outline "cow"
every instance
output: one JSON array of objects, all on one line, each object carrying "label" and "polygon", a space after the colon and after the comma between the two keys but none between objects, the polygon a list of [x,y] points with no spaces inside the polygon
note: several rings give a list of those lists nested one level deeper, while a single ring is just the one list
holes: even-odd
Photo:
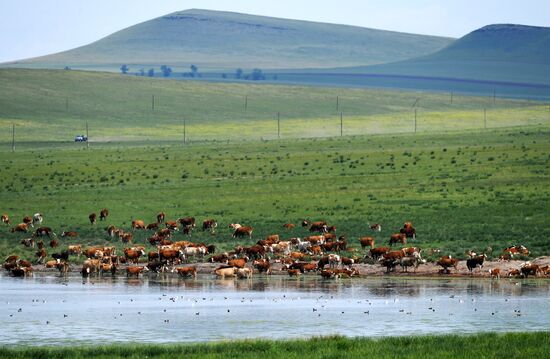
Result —
[{"label": "cow", "polygon": [[369,226],[370,230],[374,231],[381,232],[381,224],[377,223],[374,224],[370,225]]},{"label": "cow", "polygon": [[190,226],[193,228],[195,228],[195,218],[193,217],[186,217],[182,218],[178,218],[177,222],[181,224],[183,226]]},{"label": "cow", "polygon": [[117,229],[114,225],[111,225],[105,228],[105,231],[106,229],[108,235],[112,238],[115,236],[115,231],[116,233]]},{"label": "cow", "polygon": [[106,220],[109,215],[109,210],[107,208],[103,208],[100,212],[100,221]]},{"label": "cow", "polygon": [[186,247],[183,249],[184,255],[184,259],[189,259],[189,257],[193,257],[200,256],[201,260],[203,259],[205,254],[206,254],[207,249],[203,246],[198,246],[200,247]]},{"label": "cow", "polygon": [[55,248],[59,245],[58,241],[54,238],[55,239],[51,239],[49,244],[51,248]]},{"label": "cow", "polygon": [[489,273],[492,279],[493,278],[500,279],[500,269],[498,268],[492,268],[494,269],[489,269]]},{"label": "cow", "polygon": [[537,265],[527,262],[520,267],[521,276],[526,278],[530,275],[538,276],[540,273],[540,267]]},{"label": "cow", "polygon": [[80,245],[69,245],[68,247],[68,251],[70,255],[76,255],[80,256],[82,253],[82,246]]},{"label": "cow", "polygon": [[229,259],[228,253],[224,253],[220,254],[211,256],[208,260],[208,262],[215,263],[213,262],[223,263],[227,263],[227,262]]},{"label": "cow", "polygon": [[314,236],[309,236],[304,238],[304,240],[309,242],[313,245],[317,245],[318,244],[320,245],[324,243],[325,241],[325,237],[322,235],[316,235]]},{"label": "cow", "polygon": [[370,249],[368,254],[366,255],[375,260],[376,260],[382,256],[384,254],[390,251],[390,248],[388,247],[376,247]]},{"label": "cow", "polygon": [[295,228],[295,224],[291,223],[285,223],[284,225],[283,223],[283,228],[288,229],[286,230],[291,230]]},{"label": "cow", "polygon": [[381,255],[384,260],[393,260],[398,261],[405,256],[405,253],[403,251],[399,250],[394,250],[396,251],[389,251]]},{"label": "cow", "polygon": [[323,279],[331,279],[340,277],[335,273],[335,271],[330,269],[328,270],[321,270],[319,274],[320,274]]},{"label": "cow", "polygon": [[20,277],[31,276],[33,272],[33,271],[32,267],[15,267],[10,271],[10,275],[14,276],[15,277]]},{"label": "cow", "polygon": [[29,247],[34,248],[35,246],[35,242],[34,238],[27,238],[25,239],[21,239],[20,243],[24,245],[25,247]]},{"label": "cow", "polygon": [[69,237],[73,238],[78,237],[78,233],[74,231],[64,231],[61,233],[61,237],[63,238],[65,237]]},{"label": "cow", "polygon": [[97,221],[97,214],[95,213],[91,213],[88,217],[91,224],[91,225],[95,225]]},{"label": "cow", "polygon": [[46,236],[50,238],[53,236],[55,236],[55,234],[51,228],[47,227],[40,227],[36,229],[33,235],[35,237],[39,237]]},{"label": "cow", "polygon": [[355,259],[342,256],[341,257],[341,263],[344,267],[345,266],[351,267],[356,261]]},{"label": "cow", "polygon": [[165,227],[170,230],[173,231],[177,231],[179,230],[179,226],[178,222],[169,220],[171,221],[165,221]]},{"label": "cow", "polygon": [[488,257],[484,254],[480,254],[482,255],[471,257],[473,258],[468,258],[466,262],[468,270],[472,275],[474,269],[478,266],[479,266],[481,270],[483,267],[484,260]]},{"label": "cow", "polygon": [[253,270],[250,268],[238,268],[236,272],[237,277],[240,279],[248,279],[252,278]]},{"label": "cow", "polygon": [[360,275],[359,271],[355,268],[343,268],[341,269],[334,269],[333,272],[340,277],[349,277],[358,276]]},{"label": "cow", "polygon": [[163,212],[159,212],[156,217],[157,219],[157,223],[159,223],[159,224],[164,222],[165,218],[165,213]]},{"label": "cow", "polygon": [[333,225],[328,227],[327,226],[326,231],[328,233],[335,233],[337,228],[335,228],[337,227]]},{"label": "cow", "polygon": [[243,227],[236,228],[232,236],[234,238],[242,238],[246,236],[247,236],[251,239],[253,228],[250,226],[241,226]]},{"label": "cow", "polygon": [[450,273],[449,268],[452,267],[457,268],[459,260],[450,256],[443,256],[435,263],[438,265],[442,267],[443,269],[442,273]]},{"label": "cow", "polygon": [[89,247],[84,250],[84,254],[86,258],[92,259],[96,258],[102,258],[104,254],[103,252],[103,248],[101,247]]},{"label": "cow", "polygon": [[190,225],[185,225],[182,230],[182,233],[185,235],[189,235],[187,236],[191,237],[191,233],[194,227]]},{"label": "cow", "polygon": [[328,257],[328,263],[330,268],[335,268],[340,266],[342,262],[341,256],[334,254],[329,254]]},{"label": "cow", "polygon": [[375,244],[375,238],[373,237],[367,236],[365,237],[361,237],[359,240],[360,243],[362,248],[364,249],[366,247],[374,248]]},{"label": "cow", "polygon": [[309,230],[311,232],[327,233],[328,231],[328,227],[326,222],[324,221],[319,221],[311,223]]},{"label": "cow", "polygon": [[0,221],[4,224],[9,226],[11,224],[10,221],[8,214],[5,214],[5,213],[0,216]]},{"label": "cow", "polygon": [[25,223],[21,223],[17,225],[14,227],[10,229],[11,233],[19,232],[22,233],[27,233],[29,229],[28,230],[29,225]]},{"label": "cow", "polygon": [[400,229],[400,233],[405,235],[406,237],[407,238],[416,239],[416,229],[413,227],[411,222],[405,222],[403,228]]},{"label": "cow", "polygon": [[242,225],[238,223],[230,223],[228,226],[228,228],[231,228],[235,230],[241,227],[242,227]]},{"label": "cow", "polygon": [[56,268],[56,267],[58,263],[58,261],[56,260],[50,260],[45,263],[45,268]]},{"label": "cow", "polygon": [[52,257],[53,258],[59,262],[62,260],[67,262],[69,259],[69,254],[68,250],[66,250],[59,253],[54,253],[51,255]]},{"label": "cow", "polygon": [[396,243],[400,243],[404,245],[407,243],[407,238],[406,234],[400,233],[395,233],[390,236],[389,245],[391,246]]},{"label": "cow", "polygon": [[236,274],[237,268],[229,266],[221,266],[223,267],[218,267],[218,268],[214,270],[215,275],[222,278],[228,277],[232,277],[236,276]]},{"label": "cow", "polygon": [[133,262],[134,263],[138,263],[140,257],[145,255],[145,251],[141,249],[137,250],[132,248],[125,248],[124,251],[124,255],[127,261]]},{"label": "cow", "polygon": [[100,275],[101,275],[105,273],[109,273],[114,276],[116,273],[117,269],[117,265],[111,262],[110,260],[108,263],[102,263],[101,262],[99,271]]},{"label": "cow", "polygon": [[204,231],[209,230],[211,234],[215,234],[215,229],[216,229],[218,225],[216,220],[214,219],[205,219],[203,222],[202,226],[202,230]]},{"label": "cow", "polygon": [[151,272],[159,273],[160,272],[164,272],[167,265],[167,261],[161,261],[157,259],[153,259],[155,260],[149,260],[146,266]]},{"label": "cow", "polygon": [[244,268],[247,262],[247,258],[241,258],[237,259],[229,259],[227,265],[231,267],[242,268]]},{"label": "cow", "polygon": [[131,243],[133,239],[133,234],[131,233],[123,233],[121,237],[121,241],[124,243]]},{"label": "cow", "polygon": [[415,254],[416,253],[420,256],[420,255],[422,251],[419,247],[406,247],[401,249],[401,251],[407,256],[411,256]]},{"label": "cow", "polygon": [[305,258],[305,254],[300,252],[291,252],[288,256],[294,260],[303,260]]},{"label": "cow", "polygon": [[504,249],[502,254],[499,259],[511,259],[516,255],[526,255],[526,256],[530,254],[529,250],[524,246],[522,245],[514,245],[516,246],[511,246]]},{"label": "cow", "polygon": [[518,269],[512,269],[508,271],[507,276],[510,277],[516,277],[521,275],[521,271]]},{"label": "cow", "polygon": [[40,213],[35,213],[32,218],[32,222],[33,226],[36,225],[41,225],[41,224],[43,221],[43,215]]},{"label": "cow", "polygon": [[58,263],[57,263],[55,267],[57,268],[61,276],[66,276],[70,268],[69,264],[65,261],[63,261]]},{"label": "cow", "polygon": [[145,229],[145,225],[143,221],[141,220],[132,220],[131,224],[131,228],[134,230],[140,229],[144,230]]},{"label": "cow", "polygon": [[25,223],[27,226],[34,227],[32,217],[28,216],[24,216],[22,220],[22,223]]},{"label": "cow", "polygon": [[192,277],[196,278],[197,272],[197,270],[195,266],[191,266],[187,267],[175,267],[172,271],[172,272],[176,272],[178,274],[182,277]]},{"label": "cow", "polygon": [[47,253],[45,249],[39,249],[35,254],[35,256],[37,259],[36,263],[39,264],[44,263],[44,261],[47,255]]},{"label": "cow", "polygon": [[184,253],[181,249],[160,249],[159,252],[159,257],[160,261],[165,260],[170,263],[174,263],[177,260],[182,260],[185,258]]},{"label": "cow", "polygon": [[264,272],[269,275],[271,274],[271,266],[269,260],[270,259],[260,259],[258,260],[254,260],[253,262],[253,266],[257,269],[259,273],[264,273]]},{"label": "cow", "polygon": [[84,261],[82,266],[81,273],[83,277],[88,277],[90,274],[95,273],[99,273],[101,263],[99,259],[88,259]]},{"label": "cow", "polygon": [[154,222],[156,223],[151,223],[146,226],[146,229],[149,230],[157,230],[159,227],[159,223]]},{"label": "cow", "polygon": [[45,244],[44,244],[43,240],[40,240],[37,242],[36,243],[38,249],[42,249],[45,248]]},{"label": "cow", "polygon": [[294,277],[293,276],[297,277],[301,274],[300,270],[296,269],[287,269],[287,272],[290,277]]},{"label": "cow", "polygon": [[415,273],[418,267],[421,263],[426,263],[426,260],[421,259],[419,252],[414,252],[412,253],[414,254],[403,257],[399,260],[399,264],[401,265],[402,269],[402,271],[408,272],[408,267],[414,266]]},{"label": "cow", "polygon": [[161,237],[171,237],[172,235],[172,233],[170,229],[168,228],[162,228],[157,231],[156,234],[157,235]]},{"label": "cow", "polygon": [[145,266],[128,266],[126,269],[126,271],[127,277],[132,276],[140,277],[138,276],[143,272],[147,272],[149,269]]}]

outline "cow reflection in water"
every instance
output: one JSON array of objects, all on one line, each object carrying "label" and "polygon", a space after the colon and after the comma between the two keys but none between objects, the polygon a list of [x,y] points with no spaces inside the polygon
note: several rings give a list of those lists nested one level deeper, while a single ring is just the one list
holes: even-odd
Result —
[{"label": "cow reflection in water", "polygon": [[372,286],[368,286],[368,290],[373,296],[388,297],[395,296],[416,297],[420,296],[420,287],[416,282],[403,282],[385,283],[375,284]]}]

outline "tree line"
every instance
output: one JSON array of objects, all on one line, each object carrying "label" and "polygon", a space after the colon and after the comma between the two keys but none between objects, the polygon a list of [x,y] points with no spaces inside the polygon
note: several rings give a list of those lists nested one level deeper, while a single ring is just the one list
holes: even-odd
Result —
[{"label": "tree line", "polygon": [[[222,73],[221,77],[225,79],[232,78],[239,80],[246,80],[257,81],[266,80],[266,75],[260,68],[254,68],[250,73],[246,73],[239,67],[232,76],[225,73]],[[182,72],[180,76],[190,78],[198,78],[202,77],[196,65],[192,64],[189,72]],[[155,68],[150,68],[147,70],[144,68],[140,68],[133,74],[137,76],[142,76],[155,77]],[[172,76],[173,72],[171,67],[167,65],[160,65],[160,72],[164,78]],[[130,73],[130,69],[127,64],[123,64],[120,68],[121,73],[126,75]],[[277,75],[273,75],[272,79],[277,81]]]}]

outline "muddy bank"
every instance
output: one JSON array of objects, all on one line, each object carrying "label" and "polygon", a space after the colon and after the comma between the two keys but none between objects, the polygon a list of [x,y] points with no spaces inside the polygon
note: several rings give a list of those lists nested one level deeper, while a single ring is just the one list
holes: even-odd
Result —
[{"label": "muddy bank", "polygon": [[[414,268],[409,268],[407,272],[402,271],[401,267],[398,266],[391,272],[387,274],[386,269],[379,264],[368,264],[362,263],[354,264],[353,267],[359,270],[361,276],[395,276],[418,277],[439,277],[443,278],[452,277],[490,277],[489,270],[499,268],[501,277],[507,277],[507,273],[511,270],[520,268],[525,261],[521,260],[499,261],[485,261],[483,268],[476,268],[470,274],[465,260],[459,262],[457,269],[451,268],[449,273],[441,273],[441,267],[434,263],[430,262],[420,265],[415,272]],[[217,263],[192,263],[188,264],[183,264],[178,266],[189,266],[194,265],[197,269],[197,273],[202,274],[213,274],[214,270],[223,264]],[[47,268],[43,265],[37,265],[33,267],[34,272],[58,274],[58,270],[54,268]],[[280,263],[272,263],[272,275],[288,275],[286,271]],[[541,266],[550,265],[550,256],[542,256],[529,261],[532,263]],[[70,272],[79,272],[81,267],[80,265],[70,264]],[[125,271],[126,265],[121,265],[118,271],[118,275],[125,275]],[[313,275],[318,275],[318,272],[307,272],[302,275],[310,276]],[[252,262],[248,262],[247,267],[252,267]],[[550,276],[541,275],[540,277],[550,278]],[[147,263],[138,263],[142,266]],[[255,269],[254,274],[259,273]]]}]

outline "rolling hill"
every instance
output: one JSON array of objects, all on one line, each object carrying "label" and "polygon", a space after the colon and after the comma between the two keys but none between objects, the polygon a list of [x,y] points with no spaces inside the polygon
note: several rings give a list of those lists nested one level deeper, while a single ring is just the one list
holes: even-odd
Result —
[{"label": "rolling hill", "polygon": [[550,28],[508,24],[497,24],[486,26],[472,32],[434,53],[398,62],[378,65],[336,69],[330,72],[341,73],[356,73],[386,75],[396,75],[439,78],[468,79],[480,81],[505,82],[534,85],[541,84],[550,84]]},{"label": "rolling hill", "polygon": [[453,42],[451,38],[411,34],[342,25],[283,19],[227,12],[192,9],[173,13],[141,23],[114,33],[91,44],[60,53],[3,64],[3,67],[61,68],[68,66],[74,69],[88,69],[117,71],[122,64],[128,64],[132,72],[141,67],[158,67],[163,64],[171,66],[177,71],[184,69],[188,71],[190,65],[195,64],[202,70],[234,70],[238,68],[250,69],[258,67],[263,69],[284,68],[319,68],[366,65],[398,61],[434,52]]}]

